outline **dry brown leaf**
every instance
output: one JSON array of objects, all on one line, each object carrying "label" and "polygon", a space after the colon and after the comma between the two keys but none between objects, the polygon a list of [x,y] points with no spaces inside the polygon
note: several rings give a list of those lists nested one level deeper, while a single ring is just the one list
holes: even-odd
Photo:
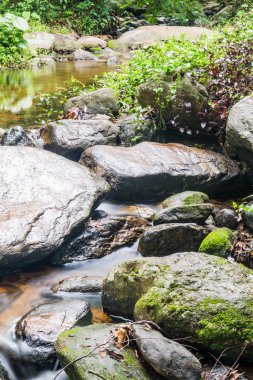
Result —
[{"label": "dry brown leaf", "polygon": [[127,336],[129,329],[129,327],[127,326],[123,327],[121,327],[114,332],[114,336],[116,343],[116,347],[119,348],[123,348],[128,340]]},{"label": "dry brown leaf", "polygon": [[106,352],[110,357],[111,358],[120,362],[124,360],[124,356],[120,354],[119,354],[112,350],[106,349]]}]

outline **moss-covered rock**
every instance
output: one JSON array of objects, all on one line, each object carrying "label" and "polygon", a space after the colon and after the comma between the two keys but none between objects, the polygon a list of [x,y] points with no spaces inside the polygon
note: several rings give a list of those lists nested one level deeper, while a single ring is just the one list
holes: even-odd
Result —
[{"label": "moss-covered rock", "polygon": [[129,347],[123,350],[116,348],[114,344],[109,342],[112,338],[113,331],[116,326],[112,324],[97,324],[86,327],[76,327],[63,333],[59,336],[55,345],[58,357],[63,367],[81,357],[87,355],[86,357],[69,366],[66,371],[71,380],[96,380],[100,378],[111,380],[113,379],[122,380],[134,380],[138,379],[147,380],[162,380],[156,373],[143,365],[138,359],[133,349]]},{"label": "moss-covered rock", "polygon": [[226,257],[230,252],[232,247],[233,242],[235,238],[235,233],[231,230],[227,228],[223,227],[224,228],[218,228],[210,233],[203,241],[200,246],[199,251],[205,253],[222,257]]},{"label": "moss-covered rock", "polygon": [[209,196],[204,193],[196,191],[186,191],[171,196],[166,199],[162,202],[162,206],[163,208],[172,207],[201,204],[206,203],[209,201]]},{"label": "moss-covered rock", "polygon": [[199,345],[218,354],[227,349],[225,353],[227,360],[235,360],[241,352],[243,347],[247,346],[242,355],[246,361],[253,362],[253,271],[235,263],[231,263],[225,259],[197,252],[175,254],[162,258],[148,258],[144,260],[136,260],[124,263],[114,268],[103,283],[103,305],[106,310],[115,315],[134,315],[135,320],[151,320],[161,326],[166,332],[169,338],[175,339],[187,337],[191,344]]}]

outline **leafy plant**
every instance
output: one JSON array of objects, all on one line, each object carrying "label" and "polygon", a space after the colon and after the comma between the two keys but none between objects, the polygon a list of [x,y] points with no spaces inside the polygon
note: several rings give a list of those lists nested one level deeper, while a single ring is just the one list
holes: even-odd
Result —
[{"label": "leafy plant", "polygon": [[27,44],[23,36],[25,31],[29,30],[29,26],[27,22],[24,18],[9,13],[0,16],[0,64],[7,66],[14,66],[18,64],[18,62],[24,61],[29,55],[29,49]]}]

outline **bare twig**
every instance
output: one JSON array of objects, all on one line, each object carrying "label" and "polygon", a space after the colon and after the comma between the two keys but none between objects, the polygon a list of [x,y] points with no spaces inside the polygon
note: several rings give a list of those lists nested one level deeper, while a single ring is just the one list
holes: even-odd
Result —
[{"label": "bare twig", "polygon": [[86,372],[94,375],[104,380],[109,380],[107,379],[103,376],[97,373],[90,370]]}]

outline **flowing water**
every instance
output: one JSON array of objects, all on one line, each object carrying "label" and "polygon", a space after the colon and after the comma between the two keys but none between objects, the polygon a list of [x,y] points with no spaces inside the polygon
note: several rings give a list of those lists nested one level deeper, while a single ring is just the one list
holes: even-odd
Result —
[{"label": "flowing water", "polygon": [[[115,264],[138,257],[137,248],[137,243],[129,247],[124,247],[105,257],[100,259],[89,260],[60,266],[39,266],[26,272],[17,273],[0,279],[0,361],[8,370],[11,376],[11,380],[53,380],[56,374],[56,369],[51,371],[47,370],[42,371],[26,363],[22,364],[22,360],[17,363],[9,361],[12,356],[20,358],[25,356],[26,348],[25,343],[15,340],[14,329],[15,323],[33,307],[46,300],[56,296],[49,290],[54,284],[67,277],[77,275],[105,276]],[[64,87],[64,83],[72,77],[85,83],[92,81],[93,77],[113,68],[100,63],[76,62],[58,63],[53,68],[47,67],[35,70],[4,71],[0,73],[0,129],[18,125],[28,127],[33,125],[38,113],[35,97],[43,92],[52,93],[59,87]],[[92,323],[108,321],[108,317],[102,313],[100,294],[73,294],[69,297],[77,297],[87,300],[91,305],[93,317]],[[127,212],[127,206],[105,202],[98,208],[112,214],[123,214]],[[246,368],[249,380],[253,380],[253,370]],[[63,374],[57,379],[68,380],[67,376]]]}]

